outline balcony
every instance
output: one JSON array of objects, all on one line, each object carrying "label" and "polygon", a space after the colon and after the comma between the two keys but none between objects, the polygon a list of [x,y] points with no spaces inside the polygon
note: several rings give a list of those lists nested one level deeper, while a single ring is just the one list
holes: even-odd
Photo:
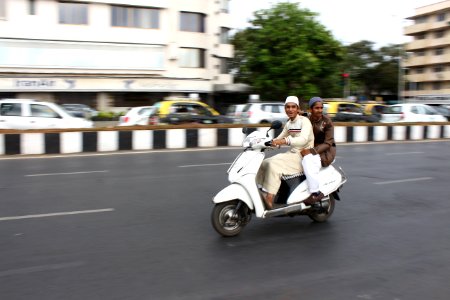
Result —
[{"label": "balcony", "polygon": [[405,76],[405,79],[412,82],[424,82],[445,81],[450,81],[450,71],[445,71],[447,72],[432,72],[434,73],[429,72],[421,74],[410,74]]},{"label": "balcony", "polygon": [[443,55],[436,55],[430,56],[432,55],[416,57],[411,57],[404,61],[403,67],[404,66],[405,67],[422,66],[434,64],[443,64],[450,63],[450,54],[447,54]]},{"label": "balcony", "polygon": [[437,39],[429,39],[415,40],[407,44],[405,48],[406,51],[410,51],[423,49],[430,48],[441,47],[445,46],[449,44],[447,38],[439,38]]},{"label": "balcony", "polygon": [[404,35],[414,35],[429,31],[432,31],[444,29],[448,27],[448,25],[446,21],[441,21],[443,22],[431,22],[427,23],[415,24],[404,27]]}]

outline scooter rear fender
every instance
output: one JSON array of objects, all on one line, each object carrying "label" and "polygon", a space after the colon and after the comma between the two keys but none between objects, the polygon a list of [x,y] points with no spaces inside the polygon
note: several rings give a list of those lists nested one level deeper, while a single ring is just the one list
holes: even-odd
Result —
[{"label": "scooter rear fender", "polygon": [[254,206],[249,194],[248,193],[241,184],[233,183],[223,189],[217,194],[214,196],[213,201],[215,204],[234,200],[238,199],[242,201],[252,210],[254,209]]}]

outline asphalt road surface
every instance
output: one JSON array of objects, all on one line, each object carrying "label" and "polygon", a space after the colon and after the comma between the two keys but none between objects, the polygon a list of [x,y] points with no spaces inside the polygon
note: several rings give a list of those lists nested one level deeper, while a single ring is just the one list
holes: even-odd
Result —
[{"label": "asphalt road surface", "polygon": [[222,238],[213,229],[210,222],[213,195],[227,184],[226,170],[240,150],[235,148],[204,151],[155,151],[147,153],[39,158],[0,159],[0,300],[25,299],[109,299],[316,299],[327,300],[370,299],[397,300],[450,299],[450,142],[419,142],[394,144],[338,145],[337,163],[343,167],[349,178],[340,195],[334,214],[327,223],[317,224],[306,217],[259,219],[254,218],[238,237]]}]

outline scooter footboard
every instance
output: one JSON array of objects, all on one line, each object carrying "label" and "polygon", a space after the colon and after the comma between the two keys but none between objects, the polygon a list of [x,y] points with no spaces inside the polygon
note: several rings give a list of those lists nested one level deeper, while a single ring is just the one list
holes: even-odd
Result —
[{"label": "scooter footboard", "polygon": [[250,197],[246,190],[240,185],[235,183],[229,185],[223,189],[217,194],[213,197],[213,202],[216,203],[220,203],[238,199],[242,201],[252,210],[254,209],[253,202],[252,202]]}]

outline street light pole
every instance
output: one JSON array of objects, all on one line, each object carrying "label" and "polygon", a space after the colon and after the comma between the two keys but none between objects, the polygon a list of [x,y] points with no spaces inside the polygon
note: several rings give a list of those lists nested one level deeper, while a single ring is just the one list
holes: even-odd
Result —
[{"label": "street light pole", "polygon": [[402,58],[402,44],[399,44],[398,47],[398,99],[401,104],[403,101],[403,94],[402,96],[403,88],[403,77]]}]

